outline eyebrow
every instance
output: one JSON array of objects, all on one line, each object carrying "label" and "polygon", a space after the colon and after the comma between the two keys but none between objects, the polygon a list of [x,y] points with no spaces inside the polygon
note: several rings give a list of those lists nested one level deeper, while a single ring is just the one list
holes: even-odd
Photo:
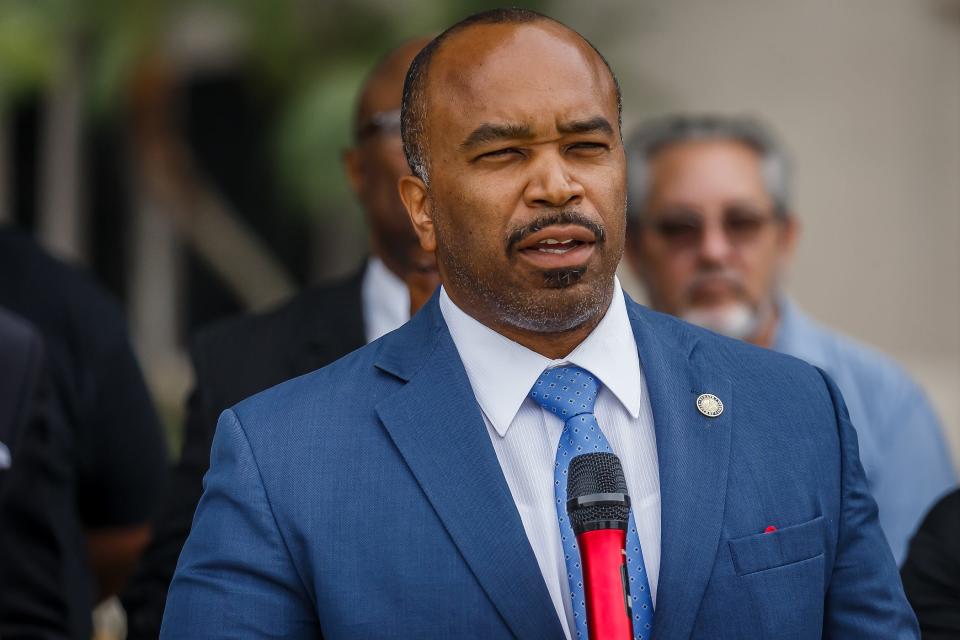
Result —
[{"label": "eyebrow", "polygon": [[534,137],[533,129],[528,125],[518,124],[503,124],[485,123],[476,128],[461,144],[460,147],[465,150],[499,140],[520,139],[530,139]]},{"label": "eyebrow", "polygon": [[[535,137],[534,131],[529,125],[521,124],[506,124],[484,123],[475,129],[460,145],[461,149],[466,150],[496,141],[522,139],[530,139]],[[589,119],[571,121],[558,124],[557,129],[559,133],[568,134],[601,132],[613,136],[613,128],[607,119],[601,116],[597,116]]]},{"label": "eyebrow", "polygon": [[613,135],[613,128],[607,119],[601,116],[595,116],[595,117],[584,120],[572,121],[559,124],[557,128],[560,133],[568,134],[571,133],[586,133],[601,132],[609,135]]}]

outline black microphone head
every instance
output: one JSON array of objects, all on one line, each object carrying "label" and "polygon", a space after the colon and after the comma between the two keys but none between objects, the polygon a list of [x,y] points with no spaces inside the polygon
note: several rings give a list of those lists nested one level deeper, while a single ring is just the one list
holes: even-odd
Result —
[{"label": "black microphone head", "polygon": [[625,528],[629,519],[629,502],[628,491],[622,465],[614,453],[599,452],[577,456],[572,459],[568,468],[567,493],[567,508],[572,527],[577,534],[587,530],[602,528]]}]

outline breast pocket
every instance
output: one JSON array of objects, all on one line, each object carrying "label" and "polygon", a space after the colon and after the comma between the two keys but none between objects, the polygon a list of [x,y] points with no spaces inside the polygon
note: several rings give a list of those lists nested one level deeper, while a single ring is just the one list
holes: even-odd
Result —
[{"label": "breast pocket", "polygon": [[756,534],[728,541],[735,569],[738,575],[743,576],[799,562],[813,558],[824,553],[824,524],[822,515],[807,522],[782,528],[774,532]]},{"label": "breast pocket", "polygon": [[807,522],[782,528],[774,532],[757,534],[728,541],[735,571],[741,587],[749,594],[755,623],[762,629],[761,638],[819,638],[822,631],[824,600],[824,520],[821,516]]}]

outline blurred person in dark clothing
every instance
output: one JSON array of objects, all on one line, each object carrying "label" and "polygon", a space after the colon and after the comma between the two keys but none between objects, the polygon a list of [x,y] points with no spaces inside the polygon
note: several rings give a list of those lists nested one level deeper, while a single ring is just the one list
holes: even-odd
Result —
[{"label": "blurred person in dark clothing", "polygon": [[91,633],[90,610],[94,603],[84,577],[88,572],[85,555],[76,551],[83,548],[83,534],[74,513],[75,482],[71,435],[50,394],[52,390],[41,336],[21,318],[0,308],[0,443],[3,455],[0,465],[0,638],[89,638]]},{"label": "blurred person in dark clothing", "polygon": [[[149,537],[149,521],[158,502],[167,468],[165,439],[127,335],[121,308],[83,272],[50,257],[26,234],[10,228],[0,229],[0,304],[30,322],[44,338],[56,409],[71,432],[67,460],[75,493],[71,513],[84,537],[80,546],[68,552],[90,564],[70,576],[72,592],[89,591],[88,602],[96,602],[118,591],[133,569]],[[23,554],[23,549],[3,549],[8,554]]]},{"label": "blurred person in dark clothing", "polygon": [[901,571],[901,575],[906,595],[917,615],[924,640],[954,640],[960,637],[960,490],[956,490],[940,500],[927,515],[916,534],[911,540],[908,554]]},{"label": "blurred person in dark clothing", "polygon": [[7,472],[11,468],[21,433],[31,417],[32,406],[42,367],[43,350],[41,337],[24,321],[0,307],[0,492],[1,496]]},{"label": "blurred person in dark clothing", "polygon": [[772,135],[755,120],[717,116],[670,116],[644,125],[627,141],[630,186],[626,259],[646,288],[652,307],[722,334],[792,355],[825,370],[841,389],[858,435],[862,462],[872,492],[878,504],[880,523],[898,563],[902,562],[910,536],[931,504],[957,482],[939,421],[922,391],[892,359],[822,326],[803,313],[782,291],[781,284],[799,236],[799,225],[790,203],[788,161]]},{"label": "blurred person in dark clothing", "polygon": [[439,282],[433,255],[422,250],[397,192],[398,178],[409,173],[400,135],[400,111],[403,81],[410,62],[429,39],[408,42],[384,57],[367,78],[359,96],[354,119],[354,145],[343,154],[344,167],[353,190],[365,211],[369,228],[370,256],[362,270],[343,281],[307,289],[277,309],[262,315],[247,315],[220,322],[196,335],[191,352],[197,382],[188,402],[183,451],[154,527],[154,536],[122,600],[128,615],[129,639],[158,637],[168,588],[202,491],[202,479],[208,468],[211,445],[219,413],[240,400],[286,380],[321,367],[399,327],[428,299]]}]

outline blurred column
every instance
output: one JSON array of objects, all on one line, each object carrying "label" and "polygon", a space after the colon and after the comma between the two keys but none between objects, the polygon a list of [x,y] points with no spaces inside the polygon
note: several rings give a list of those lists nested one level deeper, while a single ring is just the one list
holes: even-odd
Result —
[{"label": "blurred column", "polygon": [[[128,253],[128,320],[133,341],[149,387],[166,426],[179,425],[183,401],[192,382],[192,374],[185,351],[179,344],[179,334],[181,325],[183,273],[183,245],[177,236],[173,220],[149,197],[141,192],[136,202],[128,238],[130,249]],[[170,444],[178,451],[175,436]]]},{"label": "blurred column", "polygon": [[173,226],[168,216],[146,198],[141,198],[135,209],[131,226],[128,291],[130,328],[144,362],[157,363],[167,354],[176,352],[177,347],[179,298],[178,294],[180,253]]},{"label": "blurred column", "polygon": [[85,255],[80,176],[83,81],[83,60],[78,38],[74,36],[71,42],[63,47],[63,56],[59,62],[56,76],[46,96],[38,172],[39,188],[38,235],[45,246],[55,254],[72,261],[82,261]]}]

